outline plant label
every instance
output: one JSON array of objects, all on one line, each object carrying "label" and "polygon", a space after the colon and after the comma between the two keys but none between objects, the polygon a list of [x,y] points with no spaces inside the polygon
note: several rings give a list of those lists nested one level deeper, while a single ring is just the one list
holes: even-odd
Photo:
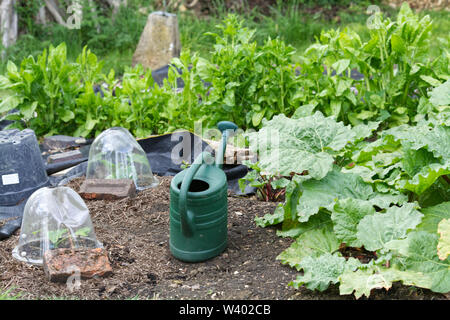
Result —
[{"label": "plant label", "polygon": [[2,184],[6,186],[6,185],[10,185],[19,184],[19,176],[16,172],[15,174],[3,175],[2,178]]}]

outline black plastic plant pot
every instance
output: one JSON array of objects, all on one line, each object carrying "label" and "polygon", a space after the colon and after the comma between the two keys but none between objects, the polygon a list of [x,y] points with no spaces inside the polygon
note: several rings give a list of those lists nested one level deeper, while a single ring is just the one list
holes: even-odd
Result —
[{"label": "black plastic plant pot", "polygon": [[49,181],[41,155],[37,139],[33,130],[27,129],[21,131],[14,129],[8,130],[0,131],[0,206],[11,206],[15,205],[32,194],[36,190],[49,184]]}]

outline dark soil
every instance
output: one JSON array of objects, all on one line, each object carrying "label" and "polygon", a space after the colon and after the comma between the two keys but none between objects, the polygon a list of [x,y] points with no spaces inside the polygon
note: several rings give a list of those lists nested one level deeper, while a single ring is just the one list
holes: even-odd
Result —
[{"label": "dark soil", "polygon": [[[276,204],[263,202],[246,198],[229,197],[228,217],[228,248],[219,256],[208,261],[199,263],[184,263],[174,258],[169,252],[169,195],[170,177],[160,177],[161,186],[140,192],[136,198],[117,200],[97,200],[85,201],[89,207],[97,236],[107,250],[114,274],[107,278],[83,280],[79,289],[71,292],[65,284],[52,283],[47,280],[41,267],[27,265],[12,258],[11,253],[18,240],[18,232],[12,237],[0,243],[0,288],[14,288],[13,293],[21,293],[23,299],[48,298],[57,297],[87,299],[126,299],[136,297],[142,299],[353,299],[353,296],[340,296],[338,287],[334,286],[325,292],[312,292],[306,289],[296,290],[286,284],[295,279],[297,272],[276,260],[276,256],[291,244],[292,240],[277,237],[275,228],[258,228],[254,222],[254,217],[273,212]],[[445,299],[445,295],[435,294],[429,291],[400,285],[396,285],[388,292],[383,290],[373,291],[372,299]],[[82,178],[69,183],[71,187],[78,191]]]}]

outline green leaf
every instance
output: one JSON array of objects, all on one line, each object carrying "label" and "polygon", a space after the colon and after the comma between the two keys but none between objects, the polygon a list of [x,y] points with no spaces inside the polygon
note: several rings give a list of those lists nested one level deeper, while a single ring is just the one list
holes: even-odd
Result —
[{"label": "green leaf", "polygon": [[334,63],[332,66],[333,69],[336,70],[336,74],[338,75],[345,71],[349,66],[350,64],[350,60],[348,59],[341,59]]},{"label": "green leaf", "polygon": [[275,225],[280,223],[283,222],[284,218],[284,210],[283,208],[280,204],[275,210],[273,214],[267,214],[262,217],[255,217],[255,222],[257,226],[262,227],[266,227],[271,225]]},{"label": "green leaf", "polygon": [[13,74],[17,74],[18,70],[16,65],[11,61],[9,60],[7,63],[6,69],[8,73]]},{"label": "green leaf", "polygon": [[294,113],[291,118],[293,119],[297,119],[305,117],[310,116],[312,115],[317,104],[308,104],[298,107]]},{"label": "green leaf", "polygon": [[283,115],[277,115],[272,120],[263,122],[263,128],[258,132],[248,134],[251,150],[258,153],[260,166],[263,171],[275,175],[289,176],[292,172],[297,173],[308,171],[309,175],[316,179],[322,179],[332,168],[334,159],[332,155],[333,151],[339,151],[343,149],[348,142],[352,142],[354,138],[354,134],[350,128],[346,127],[341,123],[336,122],[332,117],[326,118],[319,112],[317,112],[313,115],[299,119],[290,119]]},{"label": "green leaf", "polygon": [[38,102],[36,101],[32,102],[34,103],[30,103],[26,105],[21,108],[21,111],[25,119],[28,120],[34,117],[34,114],[36,109],[38,105]]},{"label": "green leaf", "polygon": [[391,207],[387,209],[386,213],[380,213],[364,217],[357,226],[357,238],[364,246],[368,251],[375,251],[384,248],[385,243],[394,240],[405,238],[408,230],[413,229],[421,222],[422,214],[416,210],[416,205],[412,203],[408,203],[400,207]]},{"label": "green leaf", "polygon": [[235,106],[235,90],[234,90],[231,89],[226,91],[225,96],[223,101],[225,105],[230,106]]},{"label": "green leaf", "polygon": [[334,206],[331,217],[334,224],[334,230],[337,238],[343,242],[348,246],[355,247],[362,247],[362,242],[357,237],[357,227],[362,218],[366,216],[375,214],[375,210],[372,204],[367,201],[356,199],[348,198],[346,199],[338,200]]},{"label": "green leaf", "polygon": [[85,237],[87,237],[89,234],[91,230],[89,227],[84,227],[82,228],[77,230],[75,233],[76,236]]},{"label": "green leaf", "polygon": [[433,163],[438,162],[431,152],[427,151],[424,147],[417,150],[412,149],[408,143],[404,143],[402,146],[403,152],[402,167],[410,177],[414,177],[417,174],[423,170],[423,168]]},{"label": "green leaf", "polygon": [[402,52],[403,54],[406,50],[406,48],[404,40],[399,35],[395,34],[394,33],[391,37],[391,44],[393,51],[394,51],[401,54]]},{"label": "green leaf", "polygon": [[429,151],[437,158],[441,158],[445,160],[450,160],[450,128],[442,125],[432,127],[427,123],[421,123],[416,126],[403,125],[384,131],[383,138],[390,135],[404,144],[406,142],[410,143],[409,148],[416,150],[424,147]]},{"label": "green leaf", "polygon": [[332,211],[336,199],[343,199],[350,198],[370,201],[374,205],[384,208],[393,203],[403,202],[405,196],[387,195],[375,192],[370,184],[364,182],[360,176],[350,173],[343,173],[336,168],[321,180],[310,180],[306,181],[301,184],[302,194],[297,203],[291,208],[296,214],[300,222],[306,222],[310,217],[318,212],[322,208]]},{"label": "green leaf", "polygon": [[417,230],[421,231],[425,231],[431,233],[437,233],[438,226],[439,222],[445,219],[450,219],[450,202],[444,202],[433,207],[423,208],[420,210],[423,214],[422,222],[418,225]]},{"label": "green leaf", "polygon": [[277,260],[280,260],[282,264],[286,264],[299,270],[301,270],[301,263],[304,258],[309,257],[317,257],[326,253],[332,253],[338,250],[340,243],[334,233],[331,225],[327,225],[321,228],[309,230],[300,235],[291,246],[278,255]]},{"label": "green leaf", "polygon": [[262,120],[264,116],[266,110],[265,109],[259,112],[254,112],[252,118],[252,123],[254,127],[258,127]]},{"label": "green leaf", "polygon": [[75,114],[70,110],[65,109],[63,113],[60,116],[62,121],[63,120],[65,122],[69,122],[70,120],[75,119]]},{"label": "green leaf", "polygon": [[364,295],[369,298],[372,289],[383,289],[388,290],[392,287],[392,283],[396,281],[401,281],[405,285],[411,285],[426,288],[431,287],[431,278],[424,274],[419,272],[409,271],[411,270],[402,271],[397,269],[374,266],[370,266],[369,268],[359,269],[355,272],[351,270],[346,270],[339,278],[340,285],[339,288],[341,295],[346,295],[354,293],[355,297],[358,299]]},{"label": "green leaf", "polygon": [[420,78],[429,84],[434,87],[439,87],[441,84],[442,83],[438,80],[432,77],[424,75],[421,75]]},{"label": "green leaf", "polygon": [[281,179],[276,179],[274,180],[270,183],[273,189],[281,189],[286,188],[289,184],[290,182],[291,181],[285,178],[279,178]]},{"label": "green leaf", "polygon": [[70,232],[68,231],[70,230],[62,228],[64,229],[58,229],[54,231],[49,231],[48,233],[48,237],[52,244],[56,245],[61,238],[67,233]]},{"label": "green leaf", "polygon": [[380,121],[369,121],[368,124],[360,124],[353,127],[352,130],[355,133],[356,141],[359,141],[369,137],[372,136],[373,132],[374,131],[378,128],[381,123]]},{"label": "green leaf", "polygon": [[293,219],[284,219],[281,230],[277,230],[277,235],[283,237],[290,237],[295,238],[304,233],[308,231],[316,229],[320,229],[327,226],[332,226],[332,222],[330,214],[324,211],[323,211],[309,218],[308,222],[300,222],[296,219],[292,220]]},{"label": "green leaf", "polygon": [[439,239],[437,247],[438,255],[440,260],[446,260],[450,254],[450,219],[443,219],[438,225],[438,229],[437,231],[440,236]]},{"label": "green leaf", "polygon": [[92,130],[99,121],[100,120],[96,120],[92,119],[92,118],[91,114],[88,114],[85,125],[85,128],[88,130]]},{"label": "green leaf", "polygon": [[356,115],[356,118],[361,120],[365,120],[373,118],[376,114],[376,112],[365,110],[364,110],[360,112]]},{"label": "green leaf", "polygon": [[431,286],[429,287],[432,291],[444,293],[450,292],[450,257],[448,257],[444,260],[440,260],[437,254],[438,236],[437,234],[433,234],[423,231],[416,231],[409,233],[407,239],[394,242],[388,246],[390,249],[398,252],[402,256],[401,264],[404,269],[423,273],[431,279]]},{"label": "green leaf", "polygon": [[430,97],[429,101],[435,106],[437,107],[442,106],[446,106],[450,105],[450,80],[447,80],[446,82],[433,89],[431,93],[430,92]]},{"label": "green leaf", "polygon": [[419,195],[426,191],[430,187],[432,186],[437,179],[441,176],[445,175],[450,174],[450,162],[446,163],[448,164],[443,165],[436,163],[430,164],[429,166],[425,167],[417,174],[410,180],[406,181],[401,181],[397,183],[397,188],[401,189],[405,189],[413,192]]},{"label": "green leaf", "polygon": [[289,284],[298,289],[301,285],[305,285],[307,289],[323,291],[327,289],[330,284],[336,284],[339,280],[339,278],[344,271],[347,270],[351,271],[356,269],[359,261],[351,257],[348,261],[337,254],[326,253],[316,257],[309,256],[303,259],[300,264],[300,268],[304,270],[304,274],[297,276],[296,280]]},{"label": "green leaf", "polygon": [[0,114],[3,113],[8,112],[13,109],[20,105],[23,102],[24,98],[20,96],[15,94],[10,94],[12,95],[9,95],[5,98],[1,100],[0,105]]},{"label": "green leaf", "polygon": [[341,111],[341,108],[342,102],[337,100],[332,100],[330,104],[331,112],[332,110],[332,115],[338,117]]}]

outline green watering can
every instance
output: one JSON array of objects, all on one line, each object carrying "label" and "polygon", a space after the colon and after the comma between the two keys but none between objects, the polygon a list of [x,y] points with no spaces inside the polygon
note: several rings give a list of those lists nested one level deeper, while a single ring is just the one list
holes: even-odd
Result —
[{"label": "green watering can", "polygon": [[170,194],[170,250],[173,255],[180,260],[190,262],[198,262],[212,258],[220,254],[227,247],[227,179],[222,167],[228,136],[238,128],[233,122],[223,121],[217,124],[222,134],[222,143],[214,162],[214,157],[208,152],[204,152],[198,156],[190,167],[177,174],[171,181]]}]

